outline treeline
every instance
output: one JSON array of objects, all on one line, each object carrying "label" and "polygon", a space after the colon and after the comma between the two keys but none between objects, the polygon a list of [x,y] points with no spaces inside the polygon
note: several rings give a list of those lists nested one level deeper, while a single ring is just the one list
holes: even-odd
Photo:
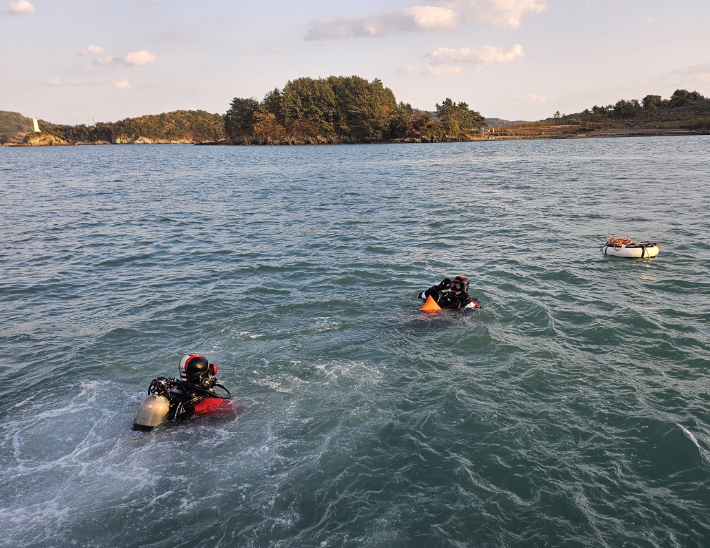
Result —
[{"label": "treeline", "polygon": [[98,123],[92,126],[81,125],[71,126],[40,123],[41,132],[56,136],[69,144],[92,143],[173,142],[211,142],[226,139],[223,116],[200,110],[194,111],[181,110],[157,115],[148,115],[137,118],[128,118],[114,123]]},{"label": "treeline", "polygon": [[582,122],[592,122],[607,119],[615,119],[645,117],[654,111],[679,108],[690,104],[709,101],[697,91],[690,92],[684,89],[677,89],[669,99],[663,99],[658,95],[647,95],[641,101],[634,99],[628,100],[620,99],[616,104],[604,106],[594,106],[578,115]]},{"label": "treeline", "polygon": [[265,144],[409,142],[433,142],[509,138],[560,138],[576,133],[589,133],[610,127],[635,128],[710,130],[710,100],[697,92],[678,88],[668,100],[658,95],[647,95],[641,100],[620,100],[610,105],[593,107],[577,114],[566,115],[556,112],[553,118],[536,122],[510,122],[490,118],[494,128],[482,136],[481,131],[489,125],[486,119],[464,102],[455,102],[448,97],[431,112],[415,109],[409,103],[397,102],[393,92],[377,79],[370,81],[357,76],[341,77],[331,76],[327,78],[299,78],[289,82],[282,88],[268,92],[262,100],[235,97],[225,115],[185,110],[125,119],[118,122],[71,126],[39,121],[40,134],[32,132],[32,121],[17,113],[0,111],[0,143],[36,145],[111,143],[186,143]]},{"label": "treeline", "polygon": [[434,113],[414,109],[410,104],[398,103],[392,91],[376,79],[371,82],[357,76],[343,77],[331,76],[327,78],[301,78],[288,82],[281,91],[277,88],[267,93],[261,102],[251,98],[234,98],[224,118],[226,135],[235,144],[299,143],[303,142],[360,143],[408,139],[428,141],[457,140],[468,140],[483,127],[489,125],[480,113],[472,110],[463,102],[455,103],[447,97]]}]

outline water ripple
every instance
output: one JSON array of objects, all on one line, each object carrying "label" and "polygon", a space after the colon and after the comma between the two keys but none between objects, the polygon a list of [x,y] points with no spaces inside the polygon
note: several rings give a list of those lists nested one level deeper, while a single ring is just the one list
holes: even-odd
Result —
[{"label": "water ripple", "polygon": [[[710,244],[706,239],[710,176],[706,137],[429,145],[288,147],[71,147],[37,150],[0,147],[2,218],[0,260],[0,417],[0,516],[7,545],[52,546],[258,547],[571,546],[703,547],[710,536],[710,312]],[[200,351],[220,365],[220,378],[238,398],[236,419],[199,419],[141,435],[128,430],[151,378],[174,374],[181,354]],[[466,273],[483,310],[420,315],[417,293],[445,277]],[[599,252],[605,237],[618,234],[665,244],[654,260],[622,260]]]}]

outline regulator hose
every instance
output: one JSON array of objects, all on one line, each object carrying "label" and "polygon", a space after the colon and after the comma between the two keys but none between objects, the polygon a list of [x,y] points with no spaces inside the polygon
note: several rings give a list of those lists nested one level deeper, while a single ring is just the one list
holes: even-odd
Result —
[{"label": "regulator hose", "polygon": [[[231,400],[231,394],[228,389],[219,383],[215,383],[215,384],[208,388],[196,384],[188,383],[181,381],[180,382],[194,391],[200,392],[207,397],[212,397],[225,400]],[[225,391],[227,395],[223,395],[216,392],[211,388],[215,386],[218,387]]]}]

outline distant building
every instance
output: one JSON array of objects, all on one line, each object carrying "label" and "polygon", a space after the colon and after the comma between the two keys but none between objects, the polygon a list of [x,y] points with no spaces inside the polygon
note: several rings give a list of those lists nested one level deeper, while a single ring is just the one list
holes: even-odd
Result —
[{"label": "distant building", "polygon": [[40,131],[38,124],[38,120],[36,118],[32,118],[33,122],[34,131],[35,133],[39,133]]}]

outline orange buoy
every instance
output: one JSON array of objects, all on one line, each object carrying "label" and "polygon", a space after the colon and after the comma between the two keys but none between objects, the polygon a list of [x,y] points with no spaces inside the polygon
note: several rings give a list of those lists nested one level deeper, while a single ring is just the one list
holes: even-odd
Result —
[{"label": "orange buoy", "polygon": [[441,307],[436,303],[430,295],[425,303],[420,309],[420,311],[429,312],[433,312],[440,311]]}]

